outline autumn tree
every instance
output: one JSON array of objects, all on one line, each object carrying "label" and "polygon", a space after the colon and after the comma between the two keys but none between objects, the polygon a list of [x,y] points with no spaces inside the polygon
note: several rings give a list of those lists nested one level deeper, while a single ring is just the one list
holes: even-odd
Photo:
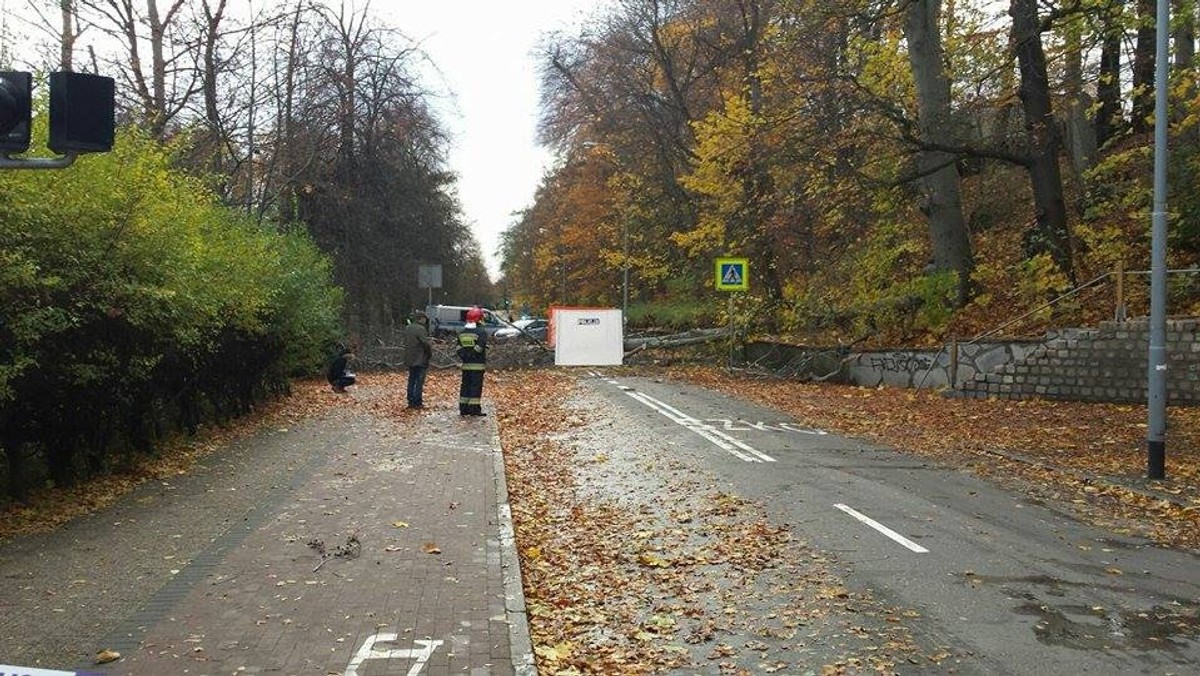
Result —
[{"label": "autumn tree", "polygon": [[934,269],[955,271],[958,279],[958,305],[965,305],[970,295],[970,280],[974,265],[973,254],[963,212],[956,155],[939,149],[954,146],[949,79],[946,74],[941,38],[940,0],[910,0],[904,22],[904,32],[916,91],[918,127],[921,138],[928,142],[928,146],[919,151],[917,164],[923,186],[921,210],[929,220]]}]

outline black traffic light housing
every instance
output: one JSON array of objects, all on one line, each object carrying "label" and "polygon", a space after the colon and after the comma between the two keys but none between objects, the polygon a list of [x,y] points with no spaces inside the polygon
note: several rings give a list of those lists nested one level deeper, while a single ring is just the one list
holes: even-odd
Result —
[{"label": "black traffic light housing", "polygon": [[57,154],[103,152],[111,151],[113,145],[115,117],[114,108],[114,82],[112,78],[82,73],[57,72],[50,74],[49,138],[48,147]]},{"label": "black traffic light housing", "polygon": [[[115,108],[115,89],[113,78],[81,73],[58,72],[50,74],[49,129],[49,149],[61,155],[75,155],[85,153],[111,151],[114,138]],[[45,159],[2,159],[9,155],[28,151],[30,144],[30,127],[32,115],[32,74],[25,72],[0,71],[0,165],[11,169],[17,163],[26,168],[50,167]]]},{"label": "black traffic light housing", "polygon": [[32,114],[32,78],[31,73],[6,71],[0,71],[0,153],[14,153],[25,152],[30,144],[30,126]]}]

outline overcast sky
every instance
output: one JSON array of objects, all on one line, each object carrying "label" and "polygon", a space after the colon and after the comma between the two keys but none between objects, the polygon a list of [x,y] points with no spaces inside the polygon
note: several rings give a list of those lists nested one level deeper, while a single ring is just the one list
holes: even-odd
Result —
[{"label": "overcast sky", "polygon": [[[499,276],[498,248],[500,235],[514,220],[513,213],[528,207],[550,156],[535,143],[538,93],[538,78],[534,54],[541,34],[558,29],[574,35],[583,20],[599,11],[609,0],[372,0],[369,8],[385,22],[417,42],[437,70],[425,73],[425,85],[439,94],[436,100],[439,117],[451,135],[450,164],[459,177],[459,195],[467,221],[481,246],[481,253],[494,280]],[[29,0],[0,0],[0,12],[29,16]],[[231,0],[230,9],[233,14],[250,5],[247,0]],[[28,26],[5,21],[15,34],[29,34]],[[368,0],[347,0],[347,7],[365,7]]]},{"label": "overcast sky", "polygon": [[482,253],[494,280],[498,277],[498,255],[499,234],[513,222],[513,213],[529,206],[549,157],[535,143],[538,84],[534,55],[539,36],[545,31],[564,30],[574,34],[579,23],[608,0],[467,0],[451,1],[419,0],[391,0],[372,4],[385,20],[419,42],[441,73],[428,82],[434,89],[453,92],[454,100],[445,100],[441,116],[453,139],[449,162],[460,177],[459,190],[465,216],[482,247]]}]

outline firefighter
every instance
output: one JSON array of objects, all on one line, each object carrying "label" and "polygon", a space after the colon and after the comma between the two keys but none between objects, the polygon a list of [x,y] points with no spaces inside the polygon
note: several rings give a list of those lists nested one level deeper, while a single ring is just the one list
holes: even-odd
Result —
[{"label": "firefighter", "polygon": [[481,407],[483,382],[486,365],[486,352],[487,346],[486,333],[483,327],[479,326],[483,319],[483,310],[476,306],[467,311],[465,317],[466,323],[464,328],[457,337],[458,348],[457,353],[461,361],[461,381],[459,405],[460,415],[477,416],[486,416]]}]

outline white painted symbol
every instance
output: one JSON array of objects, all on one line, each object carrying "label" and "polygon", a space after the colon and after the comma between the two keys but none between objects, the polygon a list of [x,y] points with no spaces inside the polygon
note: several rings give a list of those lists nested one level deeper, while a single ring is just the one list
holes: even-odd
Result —
[{"label": "white painted symbol", "polygon": [[722,285],[733,286],[740,286],[742,283],[742,269],[740,265],[736,264],[723,264]]},{"label": "white painted symbol", "polygon": [[21,667],[4,664],[0,664],[0,676],[75,676],[76,672],[72,671],[70,672],[66,671],[46,669],[30,667]]},{"label": "white painted symbol", "polygon": [[741,420],[723,419],[705,419],[705,423],[720,423],[725,431],[739,431],[792,432],[820,436],[828,433],[818,429],[798,427],[786,422],[774,424]]},{"label": "white painted symbol", "polygon": [[407,676],[417,676],[438,646],[444,643],[440,640],[414,640],[414,645],[424,647],[412,649],[397,649],[387,648],[379,649],[374,646],[383,643],[394,643],[399,635],[392,633],[380,633],[368,637],[352,659],[344,673],[344,676],[358,676],[358,667],[366,660],[391,659],[406,659],[415,660],[407,672]]},{"label": "white painted symbol", "polygon": [[641,403],[658,412],[674,422],[698,434],[729,453],[747,462],[776,462],[774,458],[760,451],[700,420],[686,414],[678,409],[644,393],[633,391],[624,392]]},{"label": "white painted symbol", "polygon": [[823,436],[828,434],[826,431],[814,428],[808,428],[798,427],[786,422],[778,424],[783,429],[799,433],[812,435]]},{"label": "white painted symbol", "polygon": [[834,504],[834,507],[842,511],[886,536],[896,542],[916,553],[927,553],[929,550],[887,527],[844,504]]}]

